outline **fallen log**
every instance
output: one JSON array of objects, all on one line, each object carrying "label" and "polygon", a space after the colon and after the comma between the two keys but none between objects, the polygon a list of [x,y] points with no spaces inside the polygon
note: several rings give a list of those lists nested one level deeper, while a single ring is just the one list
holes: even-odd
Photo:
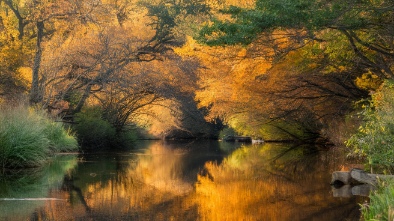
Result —
[{"label": "fallen log", "polygon": [[350,172],[350,177],[356,181],[360,183],[367,184],[375,185],[377,183],[377,179],[378,175],[374,174],[367,173],[363,170],[359,169],[352,169]]},{"label": "fallen log", "polygon": [[344,185],[340,187],[332,187],[332,192],[334,197],[344,197],[346,198],[356,196],[369,196],[369,195],[371,191],[376,189],[376,187],[372,185],[368,184],[363,184],[354,186],[350,185]]},{"label": "fallen log", "polygon": [[368,173],[363,170],[354,168],[350,171],[337,171],[333,172],[332,177],[331,184],[340,186],[343,185],[352,185],[365,184],[376,185],[378,180],[385,179],[394,179],[394,175],[390,175],[372,174]]},{"label": "fallen log", "polygon": [[340,186],[345,185],[349,185],[351,184],[351,180],[350,173],[347,171],[336,171],[332,173],[332,176],[331,185],[336,185]]}]

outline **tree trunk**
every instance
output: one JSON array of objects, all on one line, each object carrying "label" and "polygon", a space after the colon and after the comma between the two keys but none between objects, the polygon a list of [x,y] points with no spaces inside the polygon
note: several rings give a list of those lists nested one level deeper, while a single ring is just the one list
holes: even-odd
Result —
[{"label": "tree trunk", "polygon": [[83,94],[77,105],[73,111],[73,115],[80,112],[82,109],[83,105],[84,105],[86,100],[89,96],[91,91],[91,89],[93,85],[92,83],[89,83],[85,89]]},{"label": "tree trunk", "polygon": [[42,56],[42,47],[41,45],[44,33],[44,23],[43,21],[39,21],[36,23],[37,31],[36,52],[35,54],[34,61],[32,77],[32,82],[30,94],[30,104],[36,104],[42,101],[43,98],[42,91],[39,86],[39,74]]},{"label": "tree trunk", "polygon": [[19,34],[18,37],[21,41],[23,39],[24,35],[24,29],[27,23],[25,20],[25,18],[23,18],[18,8],[14,6],[14,4],[12,0],[7,0],[3,2],[12,10],[18,21],[18,30]]}]

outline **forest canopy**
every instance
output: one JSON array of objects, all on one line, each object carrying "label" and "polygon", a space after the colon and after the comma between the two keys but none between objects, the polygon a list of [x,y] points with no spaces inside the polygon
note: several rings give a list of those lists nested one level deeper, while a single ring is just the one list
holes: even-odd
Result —
[{"label": "forest canopy", "polygon": [[[266,62],[271,66],[264,72],[252,65],[248,68],[256,81],[248,81],[244,88],[255,93],[253,99],[245,101],[244,96],[238,99],[250,105],[237,105],[238,109],[230,116],[237,125],[249,133],[248,128],[254,120],[258,125],[271,124],[275,127],[290,133],[295,128],[302,128],[304,135],[316,133],[320,135],[329,132],[330,125],[336,125],[354,109],[353,102],[368,97],[368,92],[376,90],[384,79],[393,77],[393,2],[389,1],[321,1],[287,0],[279,1],[257,0],[254,6],[249,8],[234,6],[224,7],[218,11],[228,17],[218,16],[201,28],[197,40],[202,43],[217,47],[225,46],[242,47],[246,59],[259,59]],[[222,109],[225,97],[222,102],[204,101],[216,110]],[[239,115],[247,119],[241,121]],[[288,133],[292,136],[298,134]]]},{"label": "forest canopy", "polygon": [[0,0],[0,102],[11,104],[26,100],[33,106],[38,106],[64,121],[76,123],[91,113],[107,123],[113,132],[118,135],[139,126],[158,137],[169,138],[216,137],[223,126],[233,128],[238,134],[262,138],[266,140],[294,140],[313,141],[317,139],[331,139],[339,126],[349,123],[349,114],[355,111],[354,101],[369,97],[370,92],[376,90],[384,80],[393,78],[394,25],[393,12],[394,6],[391,1],[352,1],[261,0],[237,1],[185,0],[181,1],[153,0],[132,1],[128,0],[42,0]]}]

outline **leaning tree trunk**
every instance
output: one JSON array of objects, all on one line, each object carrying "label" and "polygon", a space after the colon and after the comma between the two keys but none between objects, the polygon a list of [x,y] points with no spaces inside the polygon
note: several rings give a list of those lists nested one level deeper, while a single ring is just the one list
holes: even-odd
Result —
[{"label": "leaning tree trunk", "polygon": [[41,45],[44,33],[44,22],[39,20],[36,24],[37,28],[37,32],[36,51],[34,61],[32,77],[32,82],[30,94],[30,104],[36,104],[41,102],[43,98],[42,91],[39,86],[39,72],[41,63],[42,55],[42,47]]},{"label": "leaning tree trunk", "polygon": [[89,83],[85,89],[83,94],[75,108],[72,112],[73,116],[74,115],[77,113],[81,112],[83,105],[84,107],[85,102],[89,96],[93,85],[92,81],[91,83]]}]

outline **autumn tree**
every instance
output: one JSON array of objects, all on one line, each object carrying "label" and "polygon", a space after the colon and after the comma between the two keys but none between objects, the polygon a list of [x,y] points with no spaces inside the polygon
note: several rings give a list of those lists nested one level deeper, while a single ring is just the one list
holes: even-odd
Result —
[{"label": "autumn tree", "polygon": [[277,52],[284,52],[301,47],[311,41],[315,41],[325,43],[331,39],[322,38],[322,32],[329,32],[338,33],[347,40],[347,43],[352,50],[358,62],[366,68],[371,70],[382,78],[393,78],[393,73],[391,66],[393,59],[393,43],[391,37],[393,33],[392,27],[393,7],[391,1],[349,1],[345,2],[341,1],[306,1],[302,0],[282,1],[256,1],[254,9],[244,9],[237,7],[230,7],[222,11],[232,15],[232,21],[223,21],[217,20],[212,25],[204,27],[200,32],[201,40],[211,45],[232,44],[249,44],[263,35],[268,35],[279,29],[296,30],[290,37],[297,43],[292,47],[280,48]]},{"label": "autumn tree", "polygon": [[[47,42],[44,57],[42,70],[46,73],[44,105],[54,112],[59,113],[59,108],[67,111],[66,118],[71,119],[87,105],[99,105],[103,112],[103,118],[107,121],[119,132],[143,115],[144,111],[154,106],[159,106],[168,108],[175,118],[180,119],[178,123],[172,122],[176,129],[182,131],[185,127],[183,111],[188,112],[187,117],[196,115],[203,125],[206,122],[195,105],[185,105],[193,100],[195,85],[195,71],[200,65],[192,59],[184,59],[172,52],[172,48],[183,41],[183,36],[177,32],[177,21],[182,17],[193,16],[199,12],[194,12],[194,5],[187,10],[183,9],[187,4],[177,3],[173,5],[165,5],[164,2],[132,4],[127,1],[106,1],[94,9],[90,15],[102,15],[100,10],[107,12],[105,21],[102,19],[100,24],[93,22],[76,26],[65,38],[61,35],[54,35],[51,40]],[[164,7],[171,12],[174,6],[178,11],[173,14],[162,13],[158,8]],[[193,123],[188,123],[189,130]],[[162,104],[173,104],[167,106]]]},{"label": "autumn tree", "polygon": [[[25,59],[32,55],[30,48],[31,45],[19,39],[19,34],[18,30],[14,28],[15,20],[14,16],[7,9],[5,3],[0,2],[0,72],[1,78],[0,87],[2,100],[15,101],[28,89],[29,84],[28,79],[31,79],[29,70],[29,62]],[[25,53],[26,57],[20,55]]]},{"label": "autumn tree", "polygon": [[[228,123],[237,124],[241,131],[248,132],[255,125],[271,125],[285,132],[292,138],[295,133],[291,125],[317,137],[331,120],[342,116],[352,109],[351,102],[367,95],[367,90],[376,88],[382,78],[391,77],[392,73],[392,31],[391,27],[392,7],[388,1],[370,2],[353,1],[344,3],[339,1],[330,2],[294,0],[296,1],[256,1],[255,7],[235,6],[223,7],[219,16],[209,25],[202,28],[198,40],[212,46],[233,45],[244,46],[244,57],[237,57],[239,61],[260,60],[260,64],[267,64],[270,68],[260,69],[251,62],[243,70],[239,69],[241,62],[229,64],[230,71],[225,70],[221,77],[204,77],[204,85],[216,81],[221,83],[220,91],[203,86],[202,94],[198,97],[200,104],[211,108],[211,114],[224,115]],[[223,99],[222,92],[229,88],[226,96],[231,98]],[[233,82],[242,81],[237,87]],[[238,71],[238,77],[232,75]]]},{"label": "autumn tree", "polygon": [[[30,92],[30,104],[38,104],[43,100],[44,82],[46,77],[41,70],[42,54],[44,49],[45,41],[48,41],[57,32],[67,35],[73,25],[70,24],[72,20],[77,20],[83,22],[89,19],[88,12],[97,5],[91,3],[86,4],[86,2],[68,0],[52,2],[53,1],[22,1],[4,0],[2,4],[9,10],[12,12],[17,21],[18,38],[21,41],[30,41],[34,39],[36,45],[30,48],[35,51],[31,63],[32,72]],[[28,50],[21,53],[27,54]]]},{"label": "autumn tree", "polygon": [[[144,108],[155,106],[167,107],[174,118],[175,129],[181,131],[193,131],[193,119],[201,125],[206,122],[203,118],[204,112],[198,109],[193,100],[196,80],[196,71],[200,65],[193,59],[183,58],[173,53],[173,48],[183,44],[187,33],[191,33],[193,29],[209,15],[210,6],[204,1],[144,1],[134,2],[126,0],[80,1],[69,0],[55,1],[19,1],[1,0],[2,18],[10,20],[4,39],[13,38],[18,42],[15,46],[20,52],[12,54],[10,48],[3,48],[10,58],[15,55],[23,64],[14,61],[16,68],[3,73],[30,73],[29,82],[24,84],[23,88],[30,88],[30,103],[40,105],[55,115],[60,114],[70,121],[88,105],[98,105],[103,112],[101,117],[109,122],[119,133],[132,121],[136,119]],[[200,132],[192,132],[189,134],[197,134]]]}]

